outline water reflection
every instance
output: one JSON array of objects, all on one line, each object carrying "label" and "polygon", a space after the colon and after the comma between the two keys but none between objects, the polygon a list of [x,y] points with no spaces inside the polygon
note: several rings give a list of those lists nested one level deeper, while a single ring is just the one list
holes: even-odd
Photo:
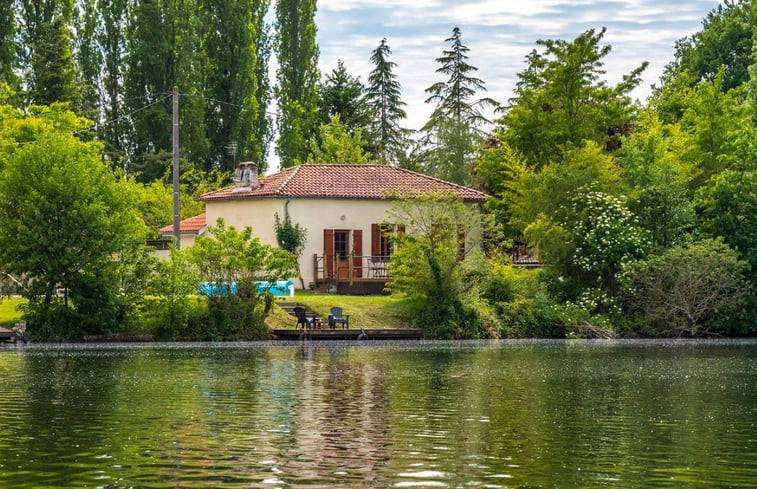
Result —
[{"label": "water reflection", "polygon": [[458,487],[753,487],[757,474],[754,434],[757,420],[757,342],[535,342],[426,342],[370,344],[260,344],[45,347],[0,350],[0,487],[145,487],[331,487],[335,486]]}]

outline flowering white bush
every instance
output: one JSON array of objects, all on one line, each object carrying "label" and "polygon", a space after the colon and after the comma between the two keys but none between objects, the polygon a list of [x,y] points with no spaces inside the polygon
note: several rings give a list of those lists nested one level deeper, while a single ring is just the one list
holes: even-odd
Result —
[{"label": "flowering white bush", "polygon": [[643,257],[651,245],[651,241],[647,231],[640,227],[636,218],[626,207],[624,199],[601,192],[588,190],[580,193],[571,203],[572,209],[570,222],[562,223],[563,227],[571,232],[574,247],[572,262],[587,280],[614,296],[616,292],[617,275],[627,265]]}]

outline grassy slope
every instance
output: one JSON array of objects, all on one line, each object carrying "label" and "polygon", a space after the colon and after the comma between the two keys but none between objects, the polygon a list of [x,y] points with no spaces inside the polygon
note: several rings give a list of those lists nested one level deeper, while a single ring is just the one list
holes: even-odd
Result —
[{"label": "grassy slope", "polygon": [[12,325],[21,319],[22,315],[20,311],[17,310],[17,306],[26,301],[18,297],[4,297],[0,299],[0,325]]},{"label": "grassy slope", "polygon": [[[350,328],[400,328],[413,327],[403,317],[407,316],[404,299],[393,296],[353,296],[315,293],[301,291],[297,290],[294,301],[306,307],[310,311],[314,311],[326,320],[331,306],[338,306],[343,308],[343,314],[350,314]],[[276,306],[265,322],[273,329],[287,328],[294,328],[296,320]]]}]

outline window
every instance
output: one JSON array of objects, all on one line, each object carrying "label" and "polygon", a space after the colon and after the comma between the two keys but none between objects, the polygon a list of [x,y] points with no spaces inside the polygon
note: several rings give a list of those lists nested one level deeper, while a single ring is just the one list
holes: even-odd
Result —
[{"label": "window", "polygon": [[381,224],[372,224],[372,239],[371,254],[374,258],[374,260],[379,259],[387,260],[394,253],[394,246],[390,234],[395,232],[403,232],[404,228],[400,226],[395,227],[395,225],[383,223]]}]

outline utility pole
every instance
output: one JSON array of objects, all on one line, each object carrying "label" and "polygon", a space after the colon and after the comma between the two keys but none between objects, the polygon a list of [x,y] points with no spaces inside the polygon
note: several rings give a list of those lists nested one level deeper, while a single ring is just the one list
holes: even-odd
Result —
[{"label": "utility pole", "polygon": [[180,187],[179,182],[179,96],[178,87],[174,85],[172,98],[173,102],[173,221],[174,239],[176,250],[180,249],[180,219],[179,196]]}]

